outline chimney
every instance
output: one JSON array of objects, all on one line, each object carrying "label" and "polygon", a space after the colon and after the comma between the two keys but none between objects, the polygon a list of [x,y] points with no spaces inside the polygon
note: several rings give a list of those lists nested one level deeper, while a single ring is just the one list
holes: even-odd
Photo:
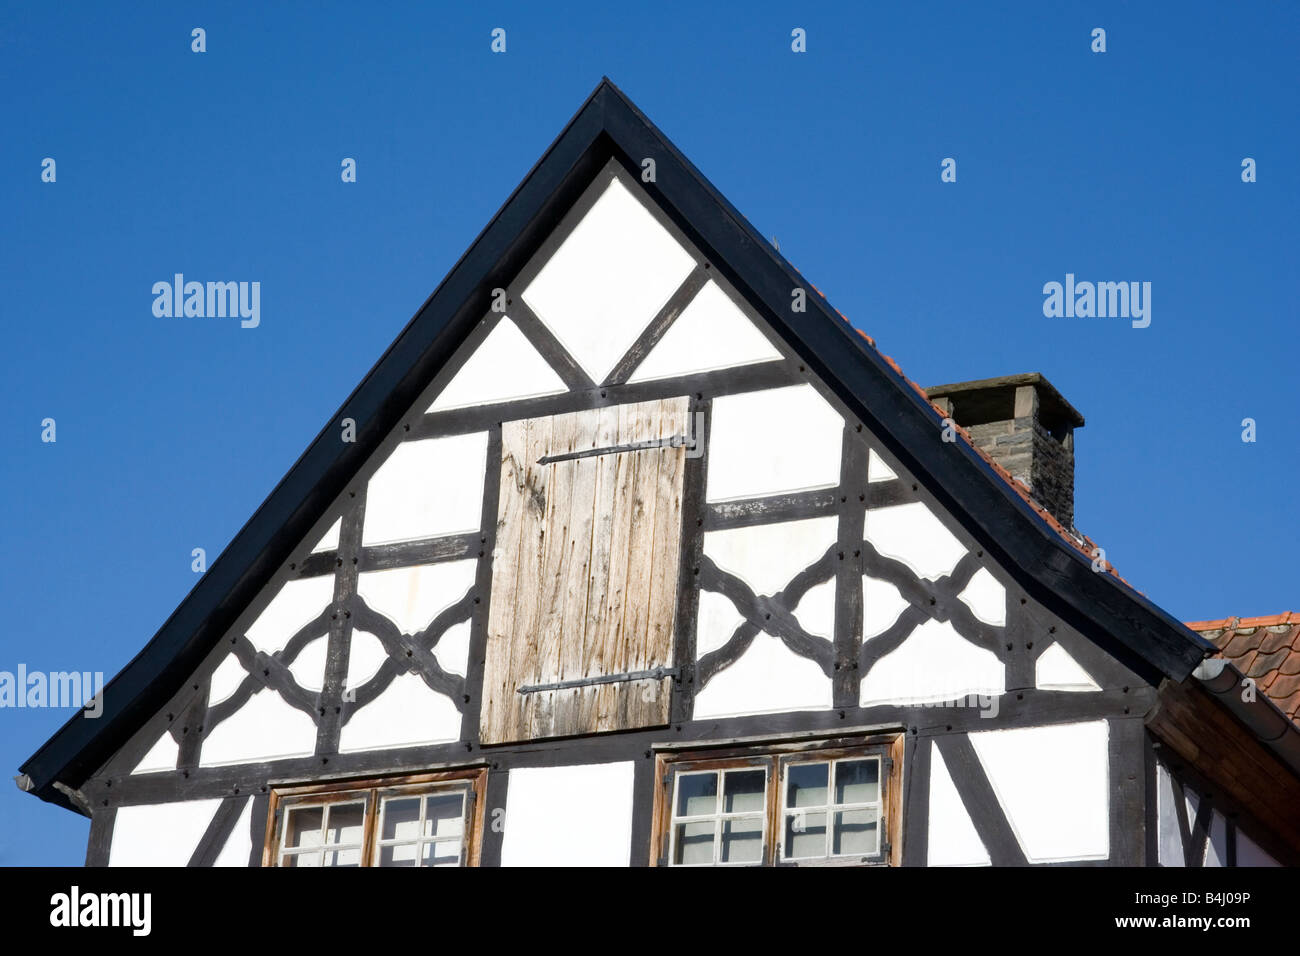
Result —
[{"label": "chimney", "polygon": [[1066,528],[1074,527],[1074,430],[1085,425],[1084,419],[1040,373],[1030,373],[933,387],[926,390],[928,397],[969,433],[977,446],[1029,488],[1034,498]]}]

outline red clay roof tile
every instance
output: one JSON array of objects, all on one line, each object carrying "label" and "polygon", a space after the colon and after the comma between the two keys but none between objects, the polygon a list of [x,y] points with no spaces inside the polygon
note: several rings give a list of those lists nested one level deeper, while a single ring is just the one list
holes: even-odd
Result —
[{"label": "red clay roof tile", "polygon": [[1282,650],[1290,650],[1293,642],[1293,635],[1291,629],[1287,627],[1270,627],[1266,628],[1261,627],[1260,632],[1262,638],[1259,648],[1261,654],[1272,654]]},{"label": "red clay roof tile", "polygon": [[1186,625],[1212,642],[1219,650],[1219,656],[1231,661],[1243,674],[1255,680],[1257,688],[1300,725],[1300,616],[1293,611],[1278,615],[1190,622]]}]

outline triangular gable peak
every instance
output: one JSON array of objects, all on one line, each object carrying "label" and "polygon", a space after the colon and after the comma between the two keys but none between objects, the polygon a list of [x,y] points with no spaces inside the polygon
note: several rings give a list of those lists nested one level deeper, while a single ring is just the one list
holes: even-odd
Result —
[{"label": "triangular gable peak", "polygon": [[[152,644],[106,690],[103,724],[74,720],[23,768],[42,797],[92,803],[111,780],[164,797],[178,768],[200,783],[232,765],[301,778],[439,762],[482,746],[709,720],[743,735],[758,714],[812,714],[810,727],[905,723],[912,709],[964,698],[993,700],[1005,719],[1028,721],[1038,687],[1096,697],[1098,714],[1137,687],[1188,674],[1203,650],[1161,612],[1108,576],[1098,575],[966,446],[941,441],[942,420],[607,82],[602,86]],[[355,423],[355,443],[339,439],[347,419]]]}]

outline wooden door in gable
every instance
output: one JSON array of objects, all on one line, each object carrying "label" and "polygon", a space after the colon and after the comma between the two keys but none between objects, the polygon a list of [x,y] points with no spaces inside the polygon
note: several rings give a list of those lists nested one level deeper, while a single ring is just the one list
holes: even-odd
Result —
[{"label": "wooden door in gable", "polygon": [[674,630],[679,564],[683,480],[689,422],[689,398],[682,397],[503,423],[500,492],[480,724],[480,740],[486,744],[660,725],[668,723]]}]

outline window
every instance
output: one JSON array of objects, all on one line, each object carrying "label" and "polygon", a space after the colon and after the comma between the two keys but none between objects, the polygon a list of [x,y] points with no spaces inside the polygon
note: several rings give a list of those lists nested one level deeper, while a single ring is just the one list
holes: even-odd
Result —
[{"label": "window", "polygon": [[676,775],[670,858],[675,865],[756,863],[761,861],[766,833],[766,796],[768,789],[768,767],[743,768],[682,771]]},{"label": "window", "polygon": [[355,783],[273,789],[267,842],[262,865],[290,867],[427,866],[477,866],[486,770],[479,769]]},{"label": "window", "polygon": [[898,775],[902,737],[789,743],[747,750],[737,749],[660,754],[658,764],[660,787],[656,800],[656,862],[660,865],[770,865],[889,864],[898,862]]},{"label": "window", "polygon": [[872,859],[880,854],[880,783],[883,757],[876,756],[782,762],[782,861],[856,856]]}]

